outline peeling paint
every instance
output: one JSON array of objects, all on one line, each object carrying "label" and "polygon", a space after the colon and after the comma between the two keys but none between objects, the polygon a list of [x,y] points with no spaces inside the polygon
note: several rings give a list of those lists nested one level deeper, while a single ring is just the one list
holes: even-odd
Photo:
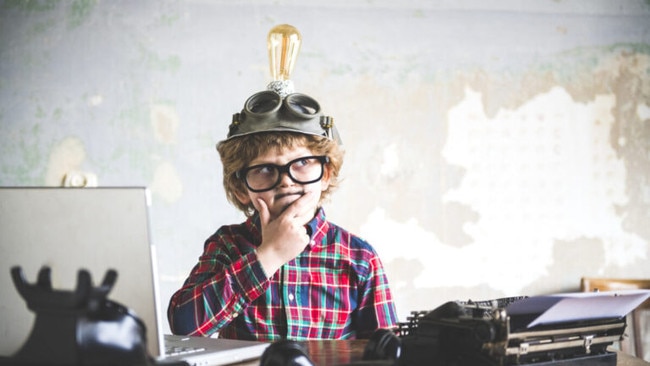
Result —
[{"label": "peeling paint", "polygon": [[650,120],[650,107],[648,104],[640,103],[637,106],[636,112],[638,117],[640,121],[643,121]]},{"label": "peeling paint", "polygon": [[[448,191],[443,200],[468,206],[477,214],[477,221],[465,223],[464,230],[472,239],[472,243],[458,249],[451,247],[418,225],[415,218],[405,223],[395,222],[382,211],[374,211],[362,228],[362,233],[384,252],[385,258],[416,260],[425,256],[430,258],[420,274],[413,282],[417,288],[487,284],[504,293],[516,293],[546,274],[547,268],[554,265],[553,248],[556,241],[568,241],[583,237],[594,237],[601,241],[606,254],[601,271],[608,266],[624,266],[646,258],[647,244],[638,236],[623,229],[623,219],[611,208],[628,202],[625,190],[626,168],[609,144],[609,136],[614,120],[611,111],[616,102],[615,95],[598,95],[593,102],[585,104],[574,101],[564,88],[556,87],[547,92],[538,94],[515,110],[502,109],[492,118],[486,115],[481,94],[467,88],[464,100],[449,110],[449,129],[442,155],[448,163],[465,167],[466,173],[459,187]],[[477,277],[474,272],[457,273],[452,277],[446,276],[460,263],[484,274]]]},{"label": "peeling paint", "polygon": [[397,152],[397,148],[395,144],[390,144],[384,151],[383,157],[383,161],[380,167],[380,173],[384,176],[389,179],[394,178],[399,172],[399,157]]},{"label": "peeling paint", "polygon": [[160,104],[151,106],[150,115],[151,123],[153,127],[156,139],[160,142],[166,144],[175,144],[177,137],[177,131],[179,123],[179,119],[175,109],[169,106]]},{"label": "peeling paint", "polygon": [[160,197],[167,203],[173,203],[178,201],[182,197],[183,191],[183,186],[179,175],[175,167],[169,162],[160,162],[155,169],[153,180],[150,185],[152,193],[153,193]]},{"label": "peeling paint", "polygon": [[101,95],[93,95],[88,98],[88,104],[91,106],[95,107],[100,106],[103,102],[103,96]]},{"label": "peeling paint", "polygon": [[86,153],[84,143],[79,139],[75,137],[67,137],[57,144],[50,152],[45,179],[45,184],[49,186],[61,186],[65,175],[71,172],[79,171],[86,157]]}]

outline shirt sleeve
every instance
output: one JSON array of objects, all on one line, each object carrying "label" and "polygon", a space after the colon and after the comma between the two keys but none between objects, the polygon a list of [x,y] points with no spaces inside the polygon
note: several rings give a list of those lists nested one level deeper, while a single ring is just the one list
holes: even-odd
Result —
[{"label": "shirt sleeve", "polygon": [[226,229],[222,228],[206,241],[203,252],[198,263],[192,270],[181,289],[174,293],[170,300],[167,313],[171,331],[175,334],[208,336],[227,325],[245,309],[247,305],[264,293],[269,284],[266,276],[261,265],[258,261],[254,246],[244,238],[234,234]]},{"label": "shirt sleeve", "polygon": [[369,338],[375,330],[382,328],[393,328],[397,326],[398,320],[394,303],[387,278],[381,260],[373,250],[373,255],[368,261],[368,269],[367,276],[361,284],[360,292],[361,296],[357,318],[357,325],[356,329],[358,338]]}]

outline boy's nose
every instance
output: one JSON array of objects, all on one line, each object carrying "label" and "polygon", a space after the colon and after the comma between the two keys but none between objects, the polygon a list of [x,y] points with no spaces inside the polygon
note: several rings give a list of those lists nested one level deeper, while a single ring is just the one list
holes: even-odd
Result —
[{"label": "boy's nose", "polygon": [[280,181],[279,186],[289,186],[294,184],[295,183],[289,175],[289,172],[287,171],[280,173]]}]

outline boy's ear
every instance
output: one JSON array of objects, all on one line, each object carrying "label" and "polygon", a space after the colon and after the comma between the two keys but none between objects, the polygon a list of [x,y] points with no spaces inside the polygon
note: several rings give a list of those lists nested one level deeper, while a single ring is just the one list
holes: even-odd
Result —
[{"label": "boy's ear", "polygon": [[329,165],[325,165],[324,168],[323,176],[321,179],[321,190],[323,191],[327,190],[329,186],[331,169]]},{"label": "boy's ear", "polygon": [[242,192],[237,190],[233,193],[242,205],[247,205],[251,203],[251,199],[247,192]]}]

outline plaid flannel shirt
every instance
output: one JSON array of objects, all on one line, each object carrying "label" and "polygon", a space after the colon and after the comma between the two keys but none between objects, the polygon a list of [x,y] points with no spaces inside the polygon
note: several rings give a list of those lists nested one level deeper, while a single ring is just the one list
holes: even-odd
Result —
[{"label": "plaid flannel shirt", "polygon": [[281,267],[271,278],[267,278],[257,258],[255,250],[261,243],[260,223],[257,215],[238,225],[223,226],[206,241],[203,254],[182,287],[171,298],[168,309],[168,317],[172,331],[177,334],[200,335],[207,336],[219,331],[219,337],[271,341],[282,339],[345,339],[369,337],[375,329],[396,327],[397,317],[386,275],[377,253],[367,242],[326,220],[324,212],[321,208],[308,225],[311,235],[310,243],[301,254]]}]

